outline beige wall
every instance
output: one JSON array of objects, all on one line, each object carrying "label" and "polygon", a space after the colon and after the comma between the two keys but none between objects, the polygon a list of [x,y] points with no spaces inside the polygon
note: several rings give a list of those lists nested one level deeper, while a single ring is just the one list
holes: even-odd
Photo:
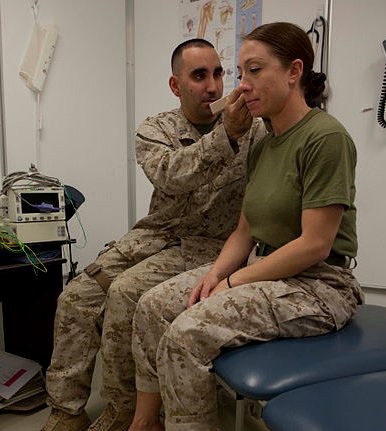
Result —
[{"label": "beige wall", "polygon": [[[126,29],[125,0],[39,0],[38,17],[41,24],[58,24],[59,35],[53,58],[41,97],[41,110],[43,117],[43,129],[41,135],[41,164],[39,168],[43,174],[53,176],[79,189],[86,196],[86,201],[80,209],[80,219],[87,235],[87,248],[77,249],[83,242],[80,224],[74,216],[70,224],[72,236],[79,239],[74,248],[75,260],[79,260],[80,268],[94,260],[97,253],[105,243],[114,238],[118,239],[128,228],[128,176],[126,74]],[[35,130],[36,112],[35,95],[25,85],[19,74],[19,69],[26,50],[34,22],[32,10],[28,5],[34,2],[23,0],[0,0],[1,22],[4,108],[8,173],[28,170],[30,163],[36,160]]]}]

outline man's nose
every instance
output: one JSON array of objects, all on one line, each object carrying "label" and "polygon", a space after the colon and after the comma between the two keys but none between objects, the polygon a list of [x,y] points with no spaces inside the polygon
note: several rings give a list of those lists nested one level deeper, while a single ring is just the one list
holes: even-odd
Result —
[{"label": "man's nose", "polygon": [[207,83],[207,92],[216,92],[218,89],[219,83],[218,79],[216,79],[213,77],[209,77]]}]

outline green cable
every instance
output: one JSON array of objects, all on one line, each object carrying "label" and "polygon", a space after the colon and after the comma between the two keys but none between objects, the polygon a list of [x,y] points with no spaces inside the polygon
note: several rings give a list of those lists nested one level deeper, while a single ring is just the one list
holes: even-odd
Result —
[{"label": "green cable", "polygon": [[31,248],[26,244],[19,240],[15,234],[7,230],[2,229],[0,225],[0,247],[4,248],[10,252],[17,254],[23,253],[26,257],[29,262],[32,266],[36,275],[38,270],[39,271],[46,273],[47,269],[43,262],[39,258]]}]

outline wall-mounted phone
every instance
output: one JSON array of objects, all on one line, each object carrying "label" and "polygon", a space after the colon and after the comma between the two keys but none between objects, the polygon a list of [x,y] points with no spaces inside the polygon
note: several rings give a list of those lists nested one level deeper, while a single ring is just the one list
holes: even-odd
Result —
[{"label": "wall-mounted phone", "polygon": [[379,103],[377,116],[378,122],[379,123],[381,127],[386,128],[385,110],[386,100],[386,38],[382,43],[383,51],[385,55],[385,68],[383,81],[382,86]]},{"label": "wall-mounted phone", "polygon": [[39,93],[43,88],[44,84],[52,58],[58,34],[58,29],[56,25],[40,25],[35,23],[26,53],[20,70],[20,74],[26,82],[26,85],[34,91]]}]

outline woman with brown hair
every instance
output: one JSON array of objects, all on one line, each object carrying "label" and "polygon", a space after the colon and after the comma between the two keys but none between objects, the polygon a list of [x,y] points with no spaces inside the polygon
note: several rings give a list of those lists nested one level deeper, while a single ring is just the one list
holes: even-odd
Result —
[{"label": "woman with brown hair", "polygon": [[[262,25],[244,37],[239,53],[238,65],[240,84],[238,90],[252,116],[264,118],[270,124],[271,132],[250,149],[247,171],[247,184],[239,224],[227,240],[216,262],[180,275],[152,289],[141,298],[134,317],[133,351],[136,363],[138,397],[136,415],[130,431],[163,429],[159,421],[158,410],[162,401],[166,412],[166,431],[218,431],[215,378],[209,371],[212,361],[224,347],[241,345],[251,341],[265,341],[280,337],[302,337],[319,335],[342,328],[353,315],[364,297],[349,265],[357,253],[355,194],[356,149],[350,135],[336,119],[316,107],[323,89],[325,76],[312,71],[314,55],[310,41],[304,31],[294,24],[281,22]],[[231,104],[236,94],[232,94],[226,103]]]}]

